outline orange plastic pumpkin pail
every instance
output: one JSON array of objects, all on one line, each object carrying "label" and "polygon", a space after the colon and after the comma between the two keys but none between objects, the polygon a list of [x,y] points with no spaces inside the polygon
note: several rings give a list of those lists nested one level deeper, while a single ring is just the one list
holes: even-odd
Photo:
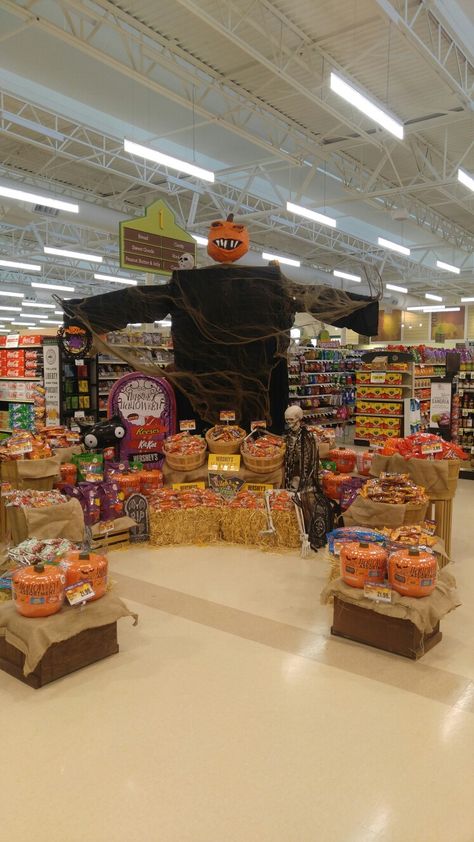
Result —
[{"label": "orange plastic pumpkin pail", "polygon": [[393,589],[404,596],[418,598],[430,595],[436,587],[437,575],[437,563],[436,558],[432,553],[415,547],[407,549],[402,549],[392,554],[389,559],[389,581]]},{"label": "orange plastic pumpkin pail", "polygon": [[29,566],[14,573],[12,579],[12,594],[15,607],[20,614],[26,617],[39,618],[48,616],[59,612],[64,602],[65,573],[60,567],[38,563],[33,566]]},{"label": "orange plastic pumpkin pail", "polygon": [[341,546],[340,554],[341,562],[341,575],[344,582],[352,587],[363,588],[366,583],[381,584],[385,581],[387,565],[387,552],[378,544],[372,544],[364,542],[349,542]]},{"label": "orange plastic pumpkin pail", "polygon": [[341,473],[351,473],[354,469],[356,462],[356,453],[351,449],[343,447],[335,448],[329,450],[328,459],[334,462],[338,471]]},{"label": "orange plastic pumpkin pail", "polygon": [[106,556],[94,553],[72,551],[67,554],[62,563],[66,570],[66,582],[68,586],[84,581],[90,582],[95,594],[91,601],[96,600],[104,596],[107,590],[108,572],[108,560]]}]

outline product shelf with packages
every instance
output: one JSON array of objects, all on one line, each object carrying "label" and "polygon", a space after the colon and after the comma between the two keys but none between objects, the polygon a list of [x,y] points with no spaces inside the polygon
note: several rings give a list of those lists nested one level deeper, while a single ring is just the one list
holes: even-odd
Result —
[{"label": "product shelf with packages", "polygon": [[453,382],[454,392],[452,402],[451,425],[452,438],[462,449],[466,456],[467,460],[461,472],[461,477],[467,479],[474,479],[474,362],[461,361],[460,369]]},{"label": "product shelf with packages", "polygon": [[110,333],[106,336],[108,344],[114,348],[114,354],[99,354],[98,360],[99,402],[99,416],[107,416],[107,398],[114,383],[124,375],[134,370],[128,361],[120,357],[121,353],[134,350],[137,363],[148,365],[154,364],[165,367],[173,362],[173,351],[170,338],[159,331],[153,330],[148,331],[124,330]]},{"label": "product shelf with packages", "polygon": [[414,366],[412,353],[402,352],[389,352],[383,350],[363,353],[359,367],[356,373],[356,414],[355,443],[363,445],[382,441],[387,437],[401,437],[417,430],[421,422],[419,404],[414,392]]},{"label": "product shelf with packages", "polygon": [[10,433],[15,429],[34,431],[44,426],[46,419],[46,408],[43,366],[43,348],[41,336],[27,336],[12,335],[0,337],[0,433]]},{"label": "product shelf with packages", "polygon": [[343,427],[347,423],[352,423],[354,416],[356,372],[360,362],[360,352],[350,347],[328,348],[314,346],[304,347],[299,346],[296,351],[293,347],[288,363],[289,381],[289,402],[301,406],[307,423],[323,425],[339,425]]}]

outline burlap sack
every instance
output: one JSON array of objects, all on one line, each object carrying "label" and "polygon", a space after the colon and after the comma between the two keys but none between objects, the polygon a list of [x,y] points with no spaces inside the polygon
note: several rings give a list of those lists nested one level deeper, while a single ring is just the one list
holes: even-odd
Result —
[{"label": "burlap sack", "polygon": [[405,460],[399,453],[392,456],[384,456],[374,453],[370,471],[373,476],[379,476],[381,472],[391,472],[408,474],[415,483],[424,487],[430,499],[450,499],[454,497],[456,490],[460,467],[463,462],[456,460],[433,460],[413,459]]},{"label": "burlap sack", "polygon": [[420,523],[425,519],[428,503],[414,504],[395,504],[376,502],[362,496],[358,495],[353,503],[344,513],[343,517],[345,526],[361,526],[375,528],[395,528],[405,524],[411,524]]},{"label": "burlap sack", "polygon": [[56,538],[66,538],[74,542],[82,542],[84,538],[84,517],[81,505],[77,499],[70,499],[69,501],[39,509],[10,506],[6,508],[7,514],[7,526],[12,542],[16,545],[29,538],[47,539]]},{"label": "burlap sack", "polygon": [[55,449],[55,456],[59,457],[61,464],[66,463],[71,463],[73,455],[77,455],[85,451],[84,445],[76,445],[66,448],[59,448]]},{"label": "burlap sack", "polygon": [[3,462],[1,466],[1,476],[2,480],[10,483],[14,488],[19,489],[52,490],[55,479],[59,474],[60,456],[54,456],[45,459],[31,460],[26,459]]}]

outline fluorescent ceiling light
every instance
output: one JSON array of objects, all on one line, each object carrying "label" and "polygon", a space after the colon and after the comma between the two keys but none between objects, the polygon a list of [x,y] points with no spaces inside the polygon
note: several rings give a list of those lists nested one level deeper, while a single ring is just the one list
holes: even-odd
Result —
[{"label": "fluorescent ceiling light", "polygon": [[318,212],[306,208],[287,201],[286,206],[286,210],[319,223],[332,227],[336,227],[336,220]]},{"label": "fluorescent ceiling light", "polygon": [[136,327],[142,326],[142,323],[129,323],[128,322],[127,327],[133,327],[138,326]]},{"label": "fluorescent ceiling light", "polygon": [[41,319],[39,320],[41,324],[61,325],[63,324],[63,320],[55,320]]},{"label": "fluorescent ceiling light", "polygon": [[67,257],[75,259],[88,261],[91,262],[102,263],[103,259],[102,256],[63,249],[50,247],[44,247],[44,252],[45,254],[61,256]]},{"label": "fluorescent ceiling light", "polygon": [[195,240],[198,245],[203,246],[207,246],[208,242],[208,238],[198,235],[192,234],[192,236]]},{"label": "fluorescent ceiling light", "polygon": [[301,334],[301,330],[298,328],[291,328],[290,331],[290,337],[296,339],[300,338]]},{"label": "fluorescent ceiling light", "polygon": [[461,271],[460,268],[450,264],[444,262],[439,260],[436,261],[436,266],[441,269],[451,272],[455,274],[460,274]]},{"label": "fluorescent ceiling light", "polygon": [[21,190],[14,189],[1,185],[0,186],[0,196],[15,199],[20,201],[27,202],[70,212],[75,213],[79,213],[79,205],[40,195]]},{"label": "fluorescent ceiling light", "polygon": [[400,253],[404,255],[410,255],[410,249],[403,246],[397,243],[395,243],[382,237],[378,237],[378,244],[383,247]]},{"label": "fluorescent ceiling light", "polygon": [[427,293],[425,293],[425,298],[430,300],[442,302],[443,300],[443,298],[442,297],[435,294]]},{"label": "fluorescent ceiling light", "polygon": [[443,305],[436,306],[432,306],[424,307],[422,311],[426,313],[433,312],[459,312],[461,307],[447,307]]},{"label": "fluorescent ceiling light", "polygon": [[404,128],[403,124],[396,120],[336,74],[331,71],[330,80],[330,88],[339,95],[364,114],[369,117],[399,139],[403,139],[404,135]]},{"label": "fluorescent ceiling light", "polygon": [[355,275],[338,270],[333,270],[333,275],[336,277],[356,282],[361,282],[361,277],[357,275]]},{"label": "fluorescent ceiling light", "polygon": [[76,289],[71,286],[60,285],[48,284],[33,282],[31,284],[32,287],[44,289],[48,290],[67,291],[73,291]]},{"label": "fluorescent ceiling light", "polygon": [[1,291],[0,292],[0,296],[5,297],[23,298],[25,294],[21,293]]},{"label": "fluorescent ceiling light", "polygon": [[55,305],[48,304],[39,302],[35,302],[23,301],[22,303],[22,307],[30,307],[44,309],[54,309]]},{"label": "fluorescent ceiling light", "polygon": [[188,174],[209,182],[214,182],[215,178],[214,173],[197,166],[191,163],[178,159],[137,143],[124,139],[124,150],[129,153],[157,163],[176,170],[179,172]]},{"label": "fluorescent ceiling light", "polygon": [[138,281],[128,278],[124,278],[116,276],[107,275],[105,274],[95,273],[93,277],[97,280],[104,280],[104,281],[120,283],[130,285],[137,285]]},{"label": "fluorescent ceiling light", "polygon": [[11,324],[15,326],[27,327],[28,326],[36,326],[36,324],[32,322],[26,322],[12,321]]},{"label": "fluorescent ceiling light", "polygon": [[22,318],[20,319],[26,318],[28,319],[35,318],[39,320],[48,318],[48,314],[45,313],[39,314],[35,312],[31,312],[27,313],[21,313],[18,318]]},{"label": "fluorescent ceiling light", "polygon": [[62,141],[65,139],[65,135],[55,130],[33,121],[27,119],[8,111],[4,110],[0,114],[5,120],[29,129],[33,131],[57,140]]},{"label": "fluorescent ceiling light", "polygon": [[64,314],[62,310],[54,310],[54,314],[56,315],[60,315],[63,316]]},{"label": "fluorescent ceiling light", "polygon": [[0,266],[9,268],[18,269],[22,269],[36,272],[41,271],[41,265],[35,264],[26,263],[15,261],[0,259]]},{"label": "fluorescent ceiling light", "polygon": [[386,284],[386,289],[393,291],[400,292],[405,294],[409,291],[404,287],[391,284]]},{"label": "fluorescent ceiling light", "polygon": [[465,303],[474,302],[474,297],[462,297],[461,300],[462,303]]},{"label": "fluorescent ceiling light", "polygon": [[168,320],[162,320],[155,323],[159,324],[164,327],[170,327],[172,326],[172,322]]},{"label": "fluorescent ceiling light", "polygon": [[423,305],[419,306],[415,306],[407,307],[406,310],[409,311],[421,311],[425,309],[426,305]]},{"label": "fluorescent ceiling light", "polygon": [[458,169],[458,180],[470,189],[470,190],[474,191],[474,178],[469,175],[463,169]]},{"label": "fluorescent ceiling light", "polygon": [[283,264],[298,267],[301,265],[300,261],[286,257],[266,252],[262,252],[262,258],[265,260],[276,260]]},{"label": "fluorescent ceiling light", "polygon": [[0,305],[0,310],[4,311],[17,312],[17,313],[21,312],[21,308],[20,307]]}]

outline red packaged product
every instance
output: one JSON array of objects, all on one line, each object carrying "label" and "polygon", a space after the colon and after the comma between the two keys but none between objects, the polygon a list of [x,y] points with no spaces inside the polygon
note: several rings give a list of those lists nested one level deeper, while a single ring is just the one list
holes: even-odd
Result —
[{"label": "red packaged product", "polygon": [[334,448],[329,451],[328,459],[336,463],[337,470],[341,473],[351,473],[354,469],[356,462],[356,453],[348,448],[341,447],[337,448]]},{"label": "red packaged product", "polygon": [[66,462],[60,465],[60,473],[62,482],[72,485],[75,485],[77,480],[77,467],[75,464]]},{"label": "red packaged product", "polygon": [[143,495],[148,496],[158,489],[163,486],[163,475],[161,471],[162,470],[144,469],[139,473],[140,479],[140,490]]}]

